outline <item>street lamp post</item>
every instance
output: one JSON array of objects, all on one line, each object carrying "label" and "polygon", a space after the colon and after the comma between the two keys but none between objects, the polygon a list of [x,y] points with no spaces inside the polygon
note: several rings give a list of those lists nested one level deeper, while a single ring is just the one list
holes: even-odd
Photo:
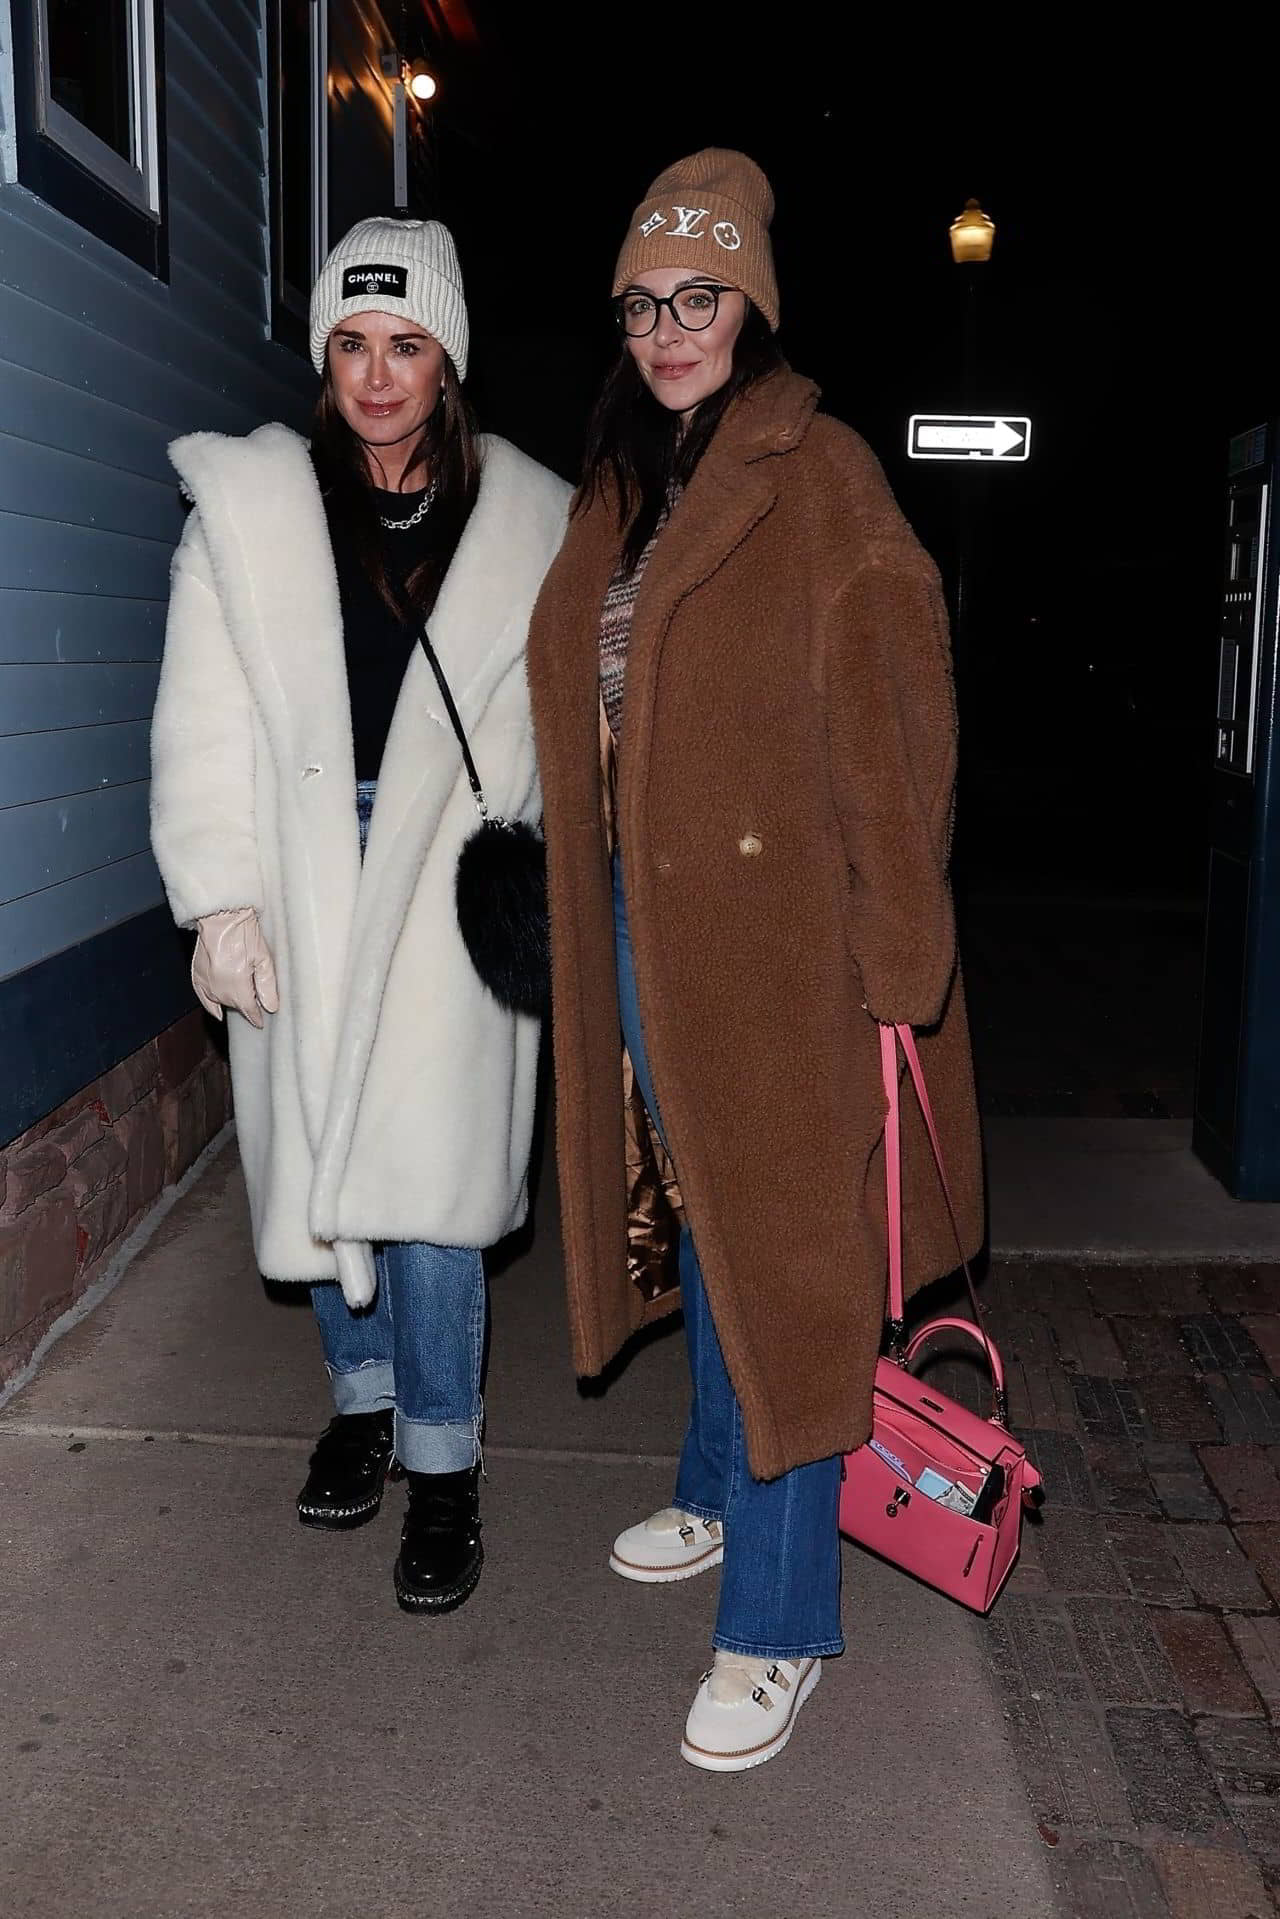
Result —
[{"label": "street lamp post", "polygon": [[[971,414],[976,404],[978,269],[990,262],[995,236],[995,224],[972,197],[948,229],[952,258],[963,274],[962,336],[962,409]],[[973,476],[957,477],[957,565],[954,644],[957,682],[961,684],[967,664],[972,592]]]}]

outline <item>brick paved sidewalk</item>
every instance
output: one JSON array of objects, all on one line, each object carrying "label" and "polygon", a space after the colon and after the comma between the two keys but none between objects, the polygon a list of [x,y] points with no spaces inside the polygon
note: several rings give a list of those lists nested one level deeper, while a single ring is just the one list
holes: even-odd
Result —
[{"label": "brick paved sidewalk", "polygon": [[[1080,1919],[1272,1919],[1280,1886],[1280,1267],[1102,1267],[1032,1261],[994,1265],[983,1290],[992,1329],[1009,1369],[1010,1417],[1043,1475],[1048,1496],[1040,1524],[1025,1526],[1022,1563],[983,1631],[1042,1838]],[[933,1377],[975,1405],[979,1380],[963,1362],[947,1360]]]}]

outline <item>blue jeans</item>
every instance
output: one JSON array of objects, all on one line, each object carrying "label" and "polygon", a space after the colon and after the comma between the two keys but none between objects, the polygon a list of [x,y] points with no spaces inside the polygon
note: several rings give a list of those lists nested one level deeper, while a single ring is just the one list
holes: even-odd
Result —
[{"label": "blue jeans", "polygon": [[[440,1473],[468,1469],[479,1460],[487,1299],[481,1250],[420,1243],[387,1243],[374,1247],[378,1284],[374,1304],[357,1312],[347,1307],[336,1282],[315,1284],[310,1291],[338,1414],[362,1413],[395,1408],[395,1456],[411,1472]],[[357,792],[362,852],[367,840],[375,793],[374,782],[360,782]]]},{"label": "blue jeans", "polygon": [[410,1471],[442,1474],[469,1468],[479,1460],[483,1411],[481,1389],[486,1329],[486,1289],[481,1251],[422,1243],[388,1243],[374,1248],[378,1282],[374,1304],[353,1312],[335,1282],[320,1283],[310,1289],[337,1414],[352,1414],[395,1408],[395,1457]]},{"label": "blue jeans", "polygon": [[[692,1385],[691,1413],[676,1480],[674,1505],[699,1517],[723,1522],[724,1554],[714,1646],[748,1656],[794,1659],[839,1654],[844,1648],[840,1619],[841,1568],[838,1522],[841,1456],[800,1466],[769,1482],[754,1478],[748,1468],[743,1416],[724,1362],[691,1231],[686,1222],[680,1241],[680,1275]],[[661,1118],[649,1072],[635,982],[620,859],[615,858],[613,872],[616,964],[623,1035],[647,1109],[661,1132]]]}]

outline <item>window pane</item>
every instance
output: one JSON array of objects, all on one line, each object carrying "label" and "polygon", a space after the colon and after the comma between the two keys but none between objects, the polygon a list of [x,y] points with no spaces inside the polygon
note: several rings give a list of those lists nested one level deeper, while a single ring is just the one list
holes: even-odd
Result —
[{"label": "window pane", "polygon": [[284,281],[307,295],[312,285],[312,0],[280,0],[280,159],[281,263]]},{"label": "window pane", "polygon": [[51,99],[129,163],[137,162],[133,133],[130,43],[132,0],[47,0],[48,37]]}]

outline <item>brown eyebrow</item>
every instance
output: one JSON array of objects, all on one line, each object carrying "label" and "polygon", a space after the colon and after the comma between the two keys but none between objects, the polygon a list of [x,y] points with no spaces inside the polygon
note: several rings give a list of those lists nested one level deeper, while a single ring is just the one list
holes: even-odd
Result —
[{"label": "brown eyebrow", "polygon": [[[393,343],[409,340],[426,339],[430,340],[434,337],[425,330],[399,333],[390,336]],[[363,341],[366,337],[363,331],[343,326],[338,326],[333,330],[343,336]]]},{"label": "brown eyebrow", "polygon": [[[724,283],[712,282],[708,276],[693,276],[678,283],[673,291],[677,292],[692,287],[700,286],[715,287]],[[637,283],[631,283],[624,291],[623,297],[631,293],[638,293],[651,298],[656,297],[652,290]]]}]

